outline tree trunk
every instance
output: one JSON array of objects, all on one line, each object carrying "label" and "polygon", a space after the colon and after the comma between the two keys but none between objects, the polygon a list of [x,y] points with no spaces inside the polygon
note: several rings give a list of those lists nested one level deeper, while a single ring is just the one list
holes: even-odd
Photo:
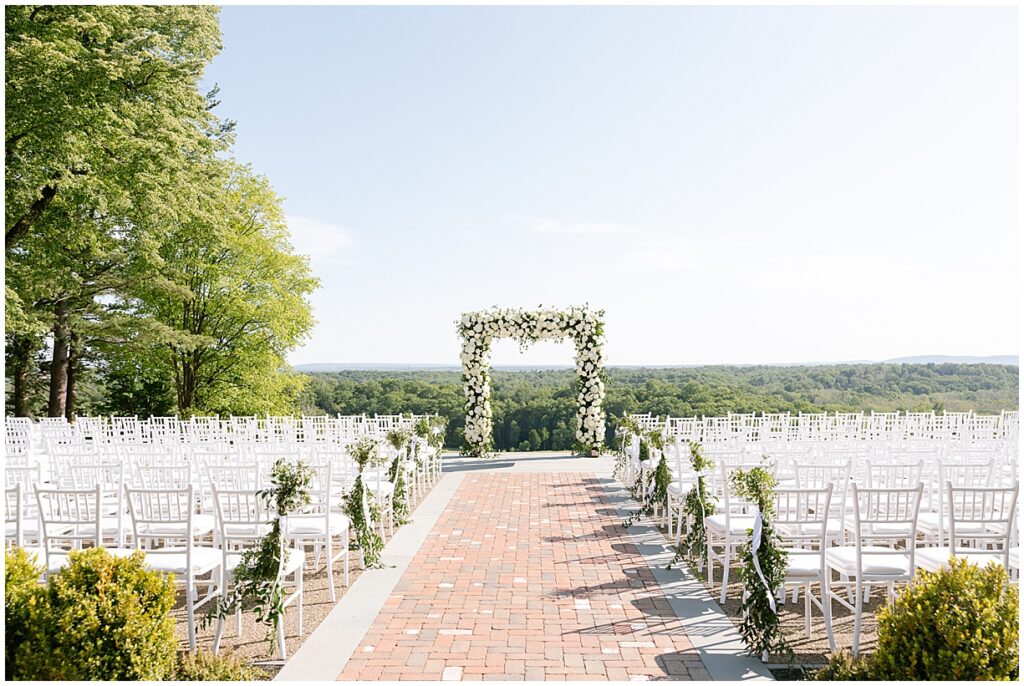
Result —
[{"label": "tree trunk", "polygon": [[70,422],[74,420],[76,411],[76,384],[79,375],[80,361],[80,339],[77,333],[71,332],[69,337],[67,370],[66,393],[64,417]]},{"label": "tree trunk", "polygon": [[29,389],[29,374],[32,362],[33,342],[31,338],[26,336],[17,336],[12,339],[9,356],[13,381],[13,408],[14,416],[21,417],[27,417],[29,413],[28,395]]},{"label": "tree trunk", "polygon": [[55,183],[44,187],[40,192],[40,197],[36,199],[28,211],[17,220],[5,233],[5,250],[8,251],[16,245],[28,232],[31,227],[42,215],[54,198],[57,192]]},{"label": "tree trunk", "polygon": [[53,349],[50,373],[48,416],[53,417],[64,417],[67,392],[68,370],[68,352],[70,333],[66,307],[59,306],[53,328]]}]

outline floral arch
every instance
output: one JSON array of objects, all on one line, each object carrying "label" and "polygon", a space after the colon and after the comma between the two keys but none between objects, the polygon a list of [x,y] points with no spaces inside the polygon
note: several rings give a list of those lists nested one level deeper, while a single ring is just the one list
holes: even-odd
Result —
[{"label": "floral arch", "polygon": [[602,378],[604,360],[603,311],[578,306],[565,310],[543,309],[536,310],[508,309],[497,308],[464,314],[456,324],[462,343],[461,357],[466,408],[465,438],[471,455],[482,456],[492,448],[492,412],[490,404],[490,349],[493,338],[510,338],[519,342],[522,347],[539,340],[560,340],[570,336],[576,344],[576,366],[579,382],[576,438],[580,449],[596,455],[603,448],[605,433],[605,417],[602,407],[605,391]]}]

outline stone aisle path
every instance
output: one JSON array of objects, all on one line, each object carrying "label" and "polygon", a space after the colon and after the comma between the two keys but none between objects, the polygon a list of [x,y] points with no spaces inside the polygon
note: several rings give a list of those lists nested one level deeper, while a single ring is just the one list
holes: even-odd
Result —
[{"label": "stone aisle path", "polygon": [[637,546],[621,524],[620,514],[608,495],[605,478],[586,473],[501,473],[484,471],[468,473],[339,676],[340,680],[585,680],[707,679],[711,678]]}]

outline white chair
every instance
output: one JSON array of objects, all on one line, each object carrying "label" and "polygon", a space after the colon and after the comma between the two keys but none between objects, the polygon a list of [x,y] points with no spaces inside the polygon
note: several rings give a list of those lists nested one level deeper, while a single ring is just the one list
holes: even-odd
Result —
[{"label": "white chair", "polygon": [[20,529],[19,546],[30,545],[40,545],[40,530],[38,509],[36,500],[32,495],[36,486],[44,486],[41,476],[41,466],[37,464],[32,466],[6,466],[5,471],[5,482],[8,490],[20,486]]},{"label": "white chair", "polygon": [[69,550],[82,548],[85,543],[97,548],[102,546],[102,529],[103,495],[101,485],[81,490],[54,488],[41,489],[38,485],[34,487],[40,521],[40,537],[41,551],[30,551],[37,554],[41,552],[46,577],[67,565]]},{"label": "white chair", "polygon": [[123,547],[125,539],[125,506],[123,498],[123,465],[118,463],[84,464],[71,463],[65,467],[66,483],[70,488],[77,490],[85,490],[98,485],[102,491],[102,508],[101,531],[102,539],[109,539],[113,547]]},{"label": "white chair", "polygon": [[[184,489],[139,489],[127,487],[126,491],[132,523],[135,548],[145,550],[145,566],[154,571],[174,574],[175,582],[184,587],[190,652],[196,650],[195,611],[207,603],[217,600],[223,593],[221,569],[222,561],[221,552],[213,547],[204,547],[198,544],[197,527],[195,522],[194,491],[191,485]],[[200,584],[207,587],[207,594],[200,599],[197,588]],[[171,540],[178,545],[167,545]],[[207,579],[197,578],[208,575]]]},{"label": "white chair", "polygon": [[926,503],[922,501],[922,510],[919,516],[918,530],[924,536],[925,540],[939,546],[945,545],[948,519],[947,481],[957,488],[984,488],[992,485],[994,462],[991,458],[983,462],[964,462],[952,460],[937,460],[932,488]]},{"label": "white chair", "polygon": [[[731,476],[739,470],[746,470],[765,466],[761,464],[734,465],[722,464],[720,468],[720,478],[716,488],[721,495],[719,500],[720,508],[717,513],[705,517],[706,545],[709,584],[714,587],[714,561],[720,562],[723,567],[723,573],[720,603],[726,602],[731,561],[739,547],[746,544],[755,519],[756,505],[748,500],[742,499],[732,492]],[[714,551],[715,545],[724,548],[721,556]]]},{"label": "white chair", "polygon": [[[823,613],[827,634],[832,634],[830,606],[824,602],[824,588],[827,572],[825,562],[825,550],[829,547],[830,536],[828,530],[831,519],[829,515],[833,488],[829,482],[824,488],[780,489],[775,491],[775,529],[787,554],[787,566],[784,583],[784,587],[802,588],[805,593],[805,636],[811,638],[811,603],[816,604]],[[818,584],[822,591],[822,601],[812,595],[812,584]],[[785,589],[781,595],[785,598]]]},{"label": "white chair", "polygon": [[[827,548],[825,552],[826,567],[855,580],[834,582],[828,572],[825,585],[825,603],[835,600],[855,613],[852,654],[858,654],[866,583],[886,584],[891,602],[895,594],[894,586],[897,581],[910,581],[914,575],[916,527],[923,486],[920,482],[913,488],[889,488],[867,489],[852,485],[854,544]],[[853,606],[832,590],[832,585],[855,586],[854,602]],[[830,649],[835,650],[834,638],[830,637]],[[899,539],[904,543],[902,548],[895,546]]]},{"label": "white chair", "polygon": [[[217,517],[217,536],[221,546],[221,584],[225,591],[246,550],[258,544],[271,528],[274,516],[267,499],[258,492],[251,490],[222,490],[214,488],[214,500]],[[278,581],[283,584],[288,576],[292,576],[294,589],[283,602],[284,607],[297,603],[298,634],[303,635],[303,615],[302,610],[304,553],[296,548],[283,548],[278,571]],[[280,659],[285,660],[287,656],[283,621],[283,617],[277,628],[277,636]],[[223,629],[223,617],[219,617],[217,625],[213,649],[214,653],[218,652]],[[241,635],[241,607],[236,609],[236,632]]]},{"label": "white chair", "polygon": [[[946,486],[948,508],[949,546],[919,548],[916,555],[916,565],[929,571],[937,571],[947,565],[950,557],[964,559],[983,567],[994,562],[1010,570],[1011,537],[1018,498],[1019,482],[1011,488],[1000,488],[954,487],[953,482],[947,481]],[[970,541],[968,546],[961,545],[963,541]]]},{"label": "white chair", "polygon": [[349,584],[349,541],[350,523],[347,516],[333,507],[335,499],[332,495],[332,464],[328,462],[321,465],[312,465],[311,503],[299,513],[291,514],[285,519],[285,536],[294,541],[299,548],[304,548],[308,544],[312,544],[316,549],[315,567],[319,562],[321,548],[325,550],[327,571],[331,602],[336,600],[333,566],[337,560],[344,560],[343,582],[346,588]]}]

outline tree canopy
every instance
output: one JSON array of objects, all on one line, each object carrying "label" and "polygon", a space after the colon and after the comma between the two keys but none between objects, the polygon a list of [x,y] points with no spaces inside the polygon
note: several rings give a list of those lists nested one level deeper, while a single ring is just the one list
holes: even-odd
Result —
[{"label": "tree canopy", "polygon": [[[111,406],[191,413],[289,407],[302,382],[285,368],[284,355],[307,335],[313,324],[308,297],[316,285],[305,259],[292,253],[280,201],[266,180],[231,158],[232,124],[215,116],[216,92],[202,93],[199,86],[205,67],[221,49],[217,8],[201,6],[98,6],[10,6],[6,12],[5,252],[6,352],[11,385],[9,403],[14,414],[75,415],[79,385],[92,377],[90,392],[109,383]],[[47,376],[45,404],[39,374]]]}]

